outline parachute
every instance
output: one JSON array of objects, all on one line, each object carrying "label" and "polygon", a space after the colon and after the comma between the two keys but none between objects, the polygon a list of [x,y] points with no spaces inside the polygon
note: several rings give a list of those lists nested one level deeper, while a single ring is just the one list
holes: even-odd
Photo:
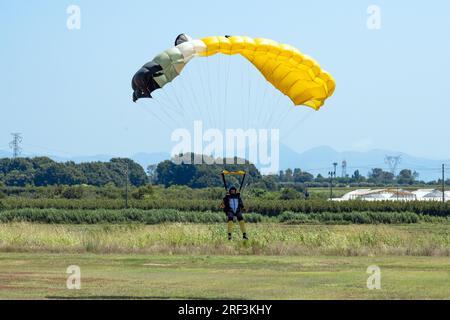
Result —
[{"label": "parachute", "polygon": [[290,98],[294,105],[303,105],[318,110],[324,105],[326,99],[332,95],[335,89],[335,81],[331,75],[322,69],[316,61],[290,45],[278,43],[272,40],[261,38],[252,38],[245,36],[216,36],[199,39],[193,39],[185,34],[181,34],[176,38],[175,46],[157,55],[154,59],[143,66],[134,76],[132,80],[133,96],[134,103],[141,98],[152,98],[152,92],[163,87],[178,76],[189,61],[195,57],[207,57],[220,53],[228,55],[241,55],[256,67],[266,80],[282,93]]},{"label": "parachute", "polygon": [[242,188],[243,188],[246,175],[247,174],[245,170],[232,171],[224,170],[221,173],[223,184],[226,191],[228,191],[228,184],[227,184],[225,176],[228,175],[239,175],[242,177],[240,183],[239,192],[241,192]]}]

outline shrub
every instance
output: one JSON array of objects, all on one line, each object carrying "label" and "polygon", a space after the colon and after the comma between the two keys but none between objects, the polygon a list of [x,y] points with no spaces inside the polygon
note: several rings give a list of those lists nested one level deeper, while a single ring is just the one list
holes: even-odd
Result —
[{"label": "shrub", "polygon": [[66,199],[82,199],[84,191],[82,186],[66,186],[63,190],[62,192],[62,196]]},{"label": "shrub", "polygon": [[306,214],[300,213],[295,213],[291,211],[285,211],[279,217],[279,221],[286,223],[312,223],[343,224],[347,224],[351,223],[356,224],[405,224],[416,223],[420,220],[419,215],[411,212],[355,212],[347,213],[349,212],[339,213],[327,212]]}]

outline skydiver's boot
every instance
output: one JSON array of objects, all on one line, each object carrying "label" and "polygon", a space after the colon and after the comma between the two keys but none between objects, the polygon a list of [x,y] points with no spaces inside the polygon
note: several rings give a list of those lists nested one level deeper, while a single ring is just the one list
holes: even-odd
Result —
[{"label": "skydiver's boot", "polygon": [[240,227],[242,234],[243,232],[243,238],[244,240],[248,240],[248,238],[246,232],[246,227],[245,222],[246,221],[242,220],[240,221],[239,222]]},{"label": "skydiver's boot", "polygon": [[227,224],[228,240],[231,240],[232,239],[232,235],[233,221],[228,221]]}]

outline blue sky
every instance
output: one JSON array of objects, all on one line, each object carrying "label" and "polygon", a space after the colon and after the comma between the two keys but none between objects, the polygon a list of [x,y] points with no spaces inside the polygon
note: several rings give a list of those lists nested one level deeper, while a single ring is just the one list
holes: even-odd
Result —
[{"label": "blue sky", "polygon": [[[180,123],[188,128],[193,127],[191,119],[182,115],[164,115],[160,108],[166,108],[163,93],[185,95],[184,109],[192,108],[196,100],[205,100],[196,105],[198,111],[185,111],[193,118],[207,117],[214,119],[208,124],[235,126],[248,124],[242,117],[255,122],[270,109],[270,100],[260,116],[245,113],[247,92],[251,91],[253,106],[257,106],[265,101],[265,94],[272,99],[277,99],[275,89],[264,87],[259,74],[245,68],[242,60],[226,57],[216,57],[206,64],[198,59],[185,69],[186,77],[180,78],[179,85],[159,94],[162,100],[146,101],[135,104],[131,101],[130,79],[136,70],[159,52],[171,46],[177,34],[184,32],[198,38],[214,35],[234,34],[268,38],[293,45],[316,60],[336,78],[337,90],[320,112],[291,109],[281,124],[282,142],[299,152],[321,145],[328,145],[338,150],[365,150],[377,148],[395,150],[429,158],[450,159],[449,102],[450,44],[450,3],[446,1],[432,1],[417,3],[406,1],[234,1],[107,1],[57,1],[45,0],[23,1],[1,0],[0,5],[0,150],[7,150],[11,132],[23,132],[23,151],[64,156],[106,154],[127,156],[139,152],[171,151],[170,132]],[[67,6],[74,4],[81,8],[81,30],[71,30],[66,28]],[[381,8],[381,30],[368,30],[366,23],[368,17],[367,8],[373,4]],[[210,101],[222,103],[241,121],[231,124],[221,120],[225,112],[205,105]],[[200,72],[206,67],[212,76],[225,74],[229,76],[201,83]],[[268,120],[277,118],[278,113],[267,113]],[[197,93],[197,99],[187,95],[190,89]],[[248,83],[253,83],[251,90],[247,90]],[[204,90],[205,83],[213,89]],[[208,90],[215,98],[209,100]]]}]

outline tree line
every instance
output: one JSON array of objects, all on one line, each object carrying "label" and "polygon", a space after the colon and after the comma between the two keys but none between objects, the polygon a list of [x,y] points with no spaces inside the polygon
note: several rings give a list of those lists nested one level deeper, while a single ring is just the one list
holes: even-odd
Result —
[{"label": "tree line", "polygon": [[[281,170],[278,174],[262,176],[257,168],[247,160],[241,159],[224,159],[224,164],[213,163],[213,159],[203,155],[203,164],[195,164],[195,158],[200,155],[189,154],[191,161],[186,161],[186,154],[180,164],[173,160],[166,160],[147,167],[147,172],[137,163],[130,159],[124,158],[114,158],[107,162],[94,162],[76,163],[71,161],[67,162],[57,162],[47,157],[0,159],[0,185],[17,187],[32,186],[78,185],[107,186],[109,183],[122,188],[125,184],[128,170],[128,181],[130,185],[138,187],[148,184],[161,185],[166,187],[180,185],[192,188],[223,187],[223,183],[220,173],[225,169],[232,171],[241,170],[247,170],[247,175],[245,184],[257,188],[268,190],[279,190],[291,187],[304,194],[306,187],[327,187],[330,183],[330,178],[320,174],[314,175],[299,168]],[[358,169],[350,176],[332,178],[335,185],[360,187],[399,185],[412,186],[426,183],[419,180],[416,172],[409,169],[402,169],[397,176],[380,168],[373,168],[366,176],[362,175]],[[227,176],[228,185],[240,186],[240,176]],[[427,183],[432,184],[442,183],[438,180]],[[446,184],[450,184],[450,180],[446,180]],[[228,163],[242,163],[240,164],[226,164]]]},{"label": "tree line", "polygon": [[54,161],[47,157],[36,157],[34,158],[6,158],[0,159],[0,181],[7,186],[14,186],[21,187],[29,185],[36,186],[63,185],[80,185],[84,184],[96,186],[104,186],[109,183],[113,183],[117,186],[124,186],[126,182],[126,173],[128,170],[128,177],[130,185],[141,186],[148,182],[148,178],[143,168],[131,159],[121,158],[114,158],[107,162],[88,162],[84,163],[66,162],[62,163]]},{"label": "tree line", "polygon": [[[358,184],[363,185],[367,184],[380,185],[388,185],[397,184],[404,185],[425,184],[425,182],[418,180],[419,174],[415,171],[408,169],[401,170],[397,176],[392,173],[379,168],[372,168],[366,176],[362,175],[359,170],[355,170],[351,176],[347,175],[344,177],[337,177],[333,176],[333,182],[343,184]],[[281,170],[278,175],[274,177],[277,182],[286,183],[291,182],[317,184],[328,184],[332,179],[328,176],[322,176],[320,173],[315,176],[307,172],[297,168],[293,170],[291,169]],[[436,183],[434,180],[433,184]]]}]

